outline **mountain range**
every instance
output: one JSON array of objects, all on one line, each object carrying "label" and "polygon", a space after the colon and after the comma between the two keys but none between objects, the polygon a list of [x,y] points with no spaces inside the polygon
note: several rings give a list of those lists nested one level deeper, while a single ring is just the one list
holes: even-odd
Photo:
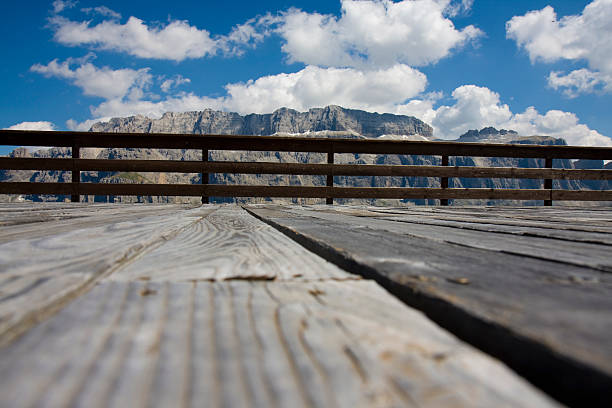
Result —
[{"label": "mountain range", "polygon": [[305,112],[300,112],[286,108],[281,108],[270,114],[251,114],[243,116],[237,113],[217,111],[208,109],[198,112],[166,113],[159,119],[153,119],[143,116],[136,116],[125,118],[114,118],[107,122],[95,123],[90,131],[153,133],[175,133],[249,135],[298,134],[309,134],[328,131],[342,132],[367,138],[375,138],[385,134],[400,135],[420,135],[428,138],[432,138],[433,128],[420,120],[410,116],[372,113],[359,110],[347,109],[333,105],[322,108],[315,108]]},{"label": "mountain range", "polygon": [[[270,114],[257,114],[241,115],[237,113],[206,110],[197,112],[167,113],[157,120],[142,116],[119,118],[94,124],[89,131],[97,132],[165,133],[269,135],[311,137],[334,137],[368,139],[435,140],[432,127],[420,120],[411,116],[373,113],[336,106],[328,106],[303,112],[282,108]],[[200,174],[82,172],[82,182],[115,183],[200,183]],[[142,149],[90,149],[81,150],[81,157],[104,159],[148,159],[201,160],[201,152],[196,150]],[[521,136],[516,131],[489,127],[479,130],[471,130],[457,138],[457,142],[508,143],[523,143],[557,145],[566,145],[565,140],[546,136]],[[212,174],[209,182],[223,184],[303,185],[325,185],[324,176],[307,176]],[[259,161],[321,163],[327,158],[321,153],[233,152],[211,151],[209,160],[240,161]],[[335,186],[430,187],[439,186],[439,179],[418,177],[335,177]],[[440,165],[440,157],[358,154],[337,154],[335,162],[339,163],[380,164]],[[491,188],[541,188],[542,180],[514,179],[452,179],[452,187]],[[542,159],[481,158],[457,157],[451,159],[451,165],[470,166],[486,166],[543,167]],[[70,172],[54,171],[12,171],[0,171],[0,181],[26,181],[47,182],[70,181]],[[70,151],[66,147],[31,151],[19,147],[9,155],[16,157],[70,157]],[[555,181],[554,188],[587,189],[610,189],[607,181],[571,181]],[[604,168],[604,161],[585,161],[555,160],[554,166],[562,168]],[[186,201],[182,198],[168,197],[116,197],[114,201],[133,202],[167,202]],[[4,196],[2,200],[66,200],[65,196]],[[402,204],[434,204],[434,200],[407,200]],[[108,197],[85,196],[85,201],[106,201]],[[377,200],[377,204],[397,205],[399,200]],[[320,202],[316,200],[294,199],[293,202]],[[460,203],[491,203],[483,200]],[[359,200],[363,202],[375,203],[371,200]]]}]

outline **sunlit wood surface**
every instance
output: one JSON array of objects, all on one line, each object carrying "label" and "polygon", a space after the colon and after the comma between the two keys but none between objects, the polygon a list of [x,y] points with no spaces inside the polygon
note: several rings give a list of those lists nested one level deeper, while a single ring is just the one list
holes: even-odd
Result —
[{"label": "sunlit wood surface", "polygon": [[18,203],[0,206],[0,407],[75,406],[374,407],[526,407],[558,405],[547,393],[573,406],[572,394],[593,406],[602,405],[612,373],[612,301],[611,210],[603,208],[511,208],[316,206],[150,205]]}]

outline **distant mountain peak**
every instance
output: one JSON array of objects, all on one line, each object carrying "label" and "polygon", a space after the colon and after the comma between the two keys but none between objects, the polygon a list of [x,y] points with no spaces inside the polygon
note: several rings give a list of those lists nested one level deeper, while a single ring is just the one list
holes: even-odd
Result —
[{"label": "distant mountain peak", "polygon": [[465,133],[459,137],[458,141],[465,142],[478,142],[499,140],[501,142],[509,141],[511,139],[518,137],[518,133],[516,131],[503,129],[498,130],[493,127],[486,127],[480,130],[475,129],[469,130]]},{"label": "distant mountain peak", "polygon": [[493,127],[486,127],[480,130],[473,129],[468,131],[459,137],[456,141],[461,142],[490,143],[501,143],[506,144],[510,143],[515,144],[533,144],[556,145],[567,145],[567,143],[564,139],[547,136],[538,135],[524,136],[520,135],[514,130],[501,129],[499,130]]}]

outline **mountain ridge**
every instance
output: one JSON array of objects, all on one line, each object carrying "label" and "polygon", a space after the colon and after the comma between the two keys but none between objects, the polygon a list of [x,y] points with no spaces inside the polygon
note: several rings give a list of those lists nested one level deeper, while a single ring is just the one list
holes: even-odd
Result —
[{"label": "mountain ridge", "polygon": [[408,135],[419,135],[429,138],[433,138],[433,128],[424,122],[412,116],[383,113],[375,113],[352,109],[348,109],[335,105],[330,105],[323,108],[312,108],[305,112],[301,112],[287,108],[281,108],[269,114],[255,114],[241,115],[235,112],[226,112],[209,109],[187,112],[167,112],[158,119],[152,119],[142,115],[123,118],[113,118],[106,122],[98,122],[89,129],[94,132],[101,131],[113,132],[122,129],[126,131],[142,133],[175,133],[248,135],[299,134],[308,132],[331,131],[352,133],[371,138],[385,134]]}]

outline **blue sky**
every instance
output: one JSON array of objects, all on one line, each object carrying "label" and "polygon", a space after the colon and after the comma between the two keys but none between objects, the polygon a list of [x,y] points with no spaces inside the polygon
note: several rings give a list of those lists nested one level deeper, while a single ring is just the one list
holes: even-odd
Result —
[{"label": "blue sky", "polygon": [[612,146],[612,121],[609,115],[612,95],[612,0],[581,1],[577,0],[442,0],[244,1],[224,2],[76,0],[74,1],[3,2],[1,89],[0,127],[87,130],[94,121],[137,114],[158,118],[163,112],[214,109],[247,113],[266,113],[283,106],[301,110],[333,104],[372,111],[413,115],[432,125],[437,138],[454,139],[469,129],[491,126],[513,129],[524,135],[541,134],[564,137],[570,144]]}]

